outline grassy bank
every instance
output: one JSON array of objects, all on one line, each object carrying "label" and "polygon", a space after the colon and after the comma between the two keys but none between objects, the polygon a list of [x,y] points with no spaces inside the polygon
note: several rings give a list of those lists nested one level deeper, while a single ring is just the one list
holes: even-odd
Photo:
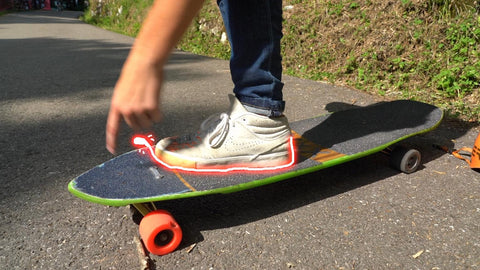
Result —
[{"label": "grassy bank", "polygon": [[[480,7],[472,0],[327,0],[284,0],[284,37],[282,41],[285,74],[316,80],[325,80],[335,84],[346,85],[390,99],[414,99],[435,104],[443,108],[450,114],[466,121],[479,122],[480,106],[480,19],[477,12]],[[114,31],[135,36],[152,0],[99,0],[91,2],[91,8],[85,15],[85,21]],[[223,26],[217,7],[213,1],[206,1],[205,6],[179,45],[180,49],[199,54],[225,59],[229,57],[229,43],[222,39]]]}]

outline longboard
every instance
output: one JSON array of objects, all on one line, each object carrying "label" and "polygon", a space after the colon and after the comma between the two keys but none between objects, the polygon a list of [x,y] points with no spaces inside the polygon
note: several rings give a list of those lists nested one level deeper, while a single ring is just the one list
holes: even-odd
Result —
[{"label": "longboard", "polygon": [[[227,173],[195,173],[169,169],[160,165],[152,158],[151,151],[145,148],[138,149],[116,157],[87,171],[71,181],[68,186],[69,191],[77,197],[95,203],[113,206],[133,205],[145,216],[140,223],[140,234],[150,252],[161,255],[173,251],[181,241],[181,229],[168,212],[157,210],[148,203],[213,194],[235,192],[273,183],[344,163],[379,152],[407,138],[433,130],[439,125],[443,117],[443,111],[435,106],[415,101],[399,100],[332,113],[291,123],[295,160],[292,166],[279,170],[246,172],[238,171]],[[410,173],[418,168],[420,161],[420,154],[417,150],[405,149],[392,157],[400,170]]]}]

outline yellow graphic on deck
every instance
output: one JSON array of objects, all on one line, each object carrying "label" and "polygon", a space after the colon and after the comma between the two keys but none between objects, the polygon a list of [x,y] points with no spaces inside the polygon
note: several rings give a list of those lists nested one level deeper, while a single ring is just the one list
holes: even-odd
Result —
[{"label": "yellow graphic on deck", "polygon": [[294,139],[297,150],[297,155],[305,159],[310,159],[316,161],[320,163],[338,158],[345,156],[345,154],[340,153],[328,148],[325,148],[319,145],[314,143],[303,137],[299,134],[292,130],[292,135]]}]

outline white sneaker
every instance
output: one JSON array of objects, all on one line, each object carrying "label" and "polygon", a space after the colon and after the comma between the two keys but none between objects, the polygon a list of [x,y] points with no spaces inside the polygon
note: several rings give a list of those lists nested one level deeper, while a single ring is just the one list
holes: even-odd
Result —
[{"label": "white sneaker", "polygon": [[200,130],[194,134],[190,134],[179,137],[171,137],[163,139],[157,143],[155,153],[158,158],[169,165],[185,168],[194,168],[229,167],[238,166],[256,168],[275,166],[286,164],[289,160],[289,143],[290,131],[287,118],[284,116],[272,118],[248,112],[235,96],[229,95],[231,105],[228,113],[224,113],[211,116],[201,124]]}]

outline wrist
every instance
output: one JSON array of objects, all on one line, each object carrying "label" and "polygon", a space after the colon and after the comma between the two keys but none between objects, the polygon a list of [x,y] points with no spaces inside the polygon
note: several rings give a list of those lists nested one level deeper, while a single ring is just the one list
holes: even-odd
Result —
[{"label": "wrist", "polygon": [[127,61],[135,62],[137,64],[142,64],[148,66],[153,67],[157,69],[162,70],[168,59],[169,53],[167,52],[162,52],[162,50],[157,48],[153,48],[152,46],[144,45],[136,42],[133,46],[129,54]]}]

